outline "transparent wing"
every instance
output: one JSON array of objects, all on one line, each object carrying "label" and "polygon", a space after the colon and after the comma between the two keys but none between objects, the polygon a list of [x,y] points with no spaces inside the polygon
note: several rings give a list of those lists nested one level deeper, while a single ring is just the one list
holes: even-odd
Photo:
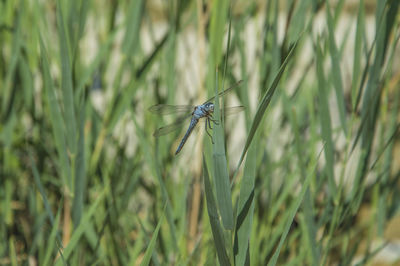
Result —
[{"label": "transparent wing", "polygon": [[[220,97],[221,97],[232,91],[232,90],[241,84],[242,80],[240,80],[229,88],[226,89],[218,94],[219,96]],[[215,95],[214,97],[212,97],[205,102],[204,103],[210,102],[214,100],[215,99]]]},{"label": "transparent wing", "polygon": [[224,114],[225,116],[230,115],[236,114],[240,112],[245,110],[245,107],[243,106],[236,106],[234,107],[228,107],[224,108]]},{"label": "transparent wing", "polygon": [[194,110],[194,106],[190,105],[171,105],[163,104],[159,104],[157,105],[151,106],[149,109],[150,112],[157,114],[165,115],[179,113],[185,112],[188,113],[193,111]]},{"label": "transparent wing", "polygon": [[160,128],[156,130],[153,134],[154,137],[157,137],[168,134],[168,133],[172,132],[181,127],[181,124],[186,121],[190,116],[191,118],[191,113],[187,115],[177,119],[176,121],[171,124],[168,125]]}]

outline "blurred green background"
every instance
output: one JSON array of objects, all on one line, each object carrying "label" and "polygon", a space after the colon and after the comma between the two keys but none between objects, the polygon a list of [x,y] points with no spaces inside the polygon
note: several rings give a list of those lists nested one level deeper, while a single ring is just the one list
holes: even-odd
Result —
[{"label": "blurred green background", "polygon": [[[399,103],[400,97],[400,30],[399,1],[338,0],[194,1],[173,0],[95,1],[76,0],[66,1],[4,0],[0,5],[0,265],[240,265],[394,265],[400,263],[400,221],[399,217],[400,191]],[[199,104],[240,79],[244,81],[218,104],[229,106],[244,105],[246,109],[214,126],[212,144],[201,122],[177,157],[174,152],[189,123],[173,133],[157,138],[152,137],[154,130],[173,121],[176,116],[162,117],[149,113],[148,108],[155,104]]]}]

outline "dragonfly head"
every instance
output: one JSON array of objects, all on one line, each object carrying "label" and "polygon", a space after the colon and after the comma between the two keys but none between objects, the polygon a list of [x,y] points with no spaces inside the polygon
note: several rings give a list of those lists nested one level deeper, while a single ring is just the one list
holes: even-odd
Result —
[{"label": "dragonfly head", "polygon": [[205,111],[210,112],[208,113],[212,113],[214,110],[214,104],[210,102],[208,104],[207,102],[204,106]]}]

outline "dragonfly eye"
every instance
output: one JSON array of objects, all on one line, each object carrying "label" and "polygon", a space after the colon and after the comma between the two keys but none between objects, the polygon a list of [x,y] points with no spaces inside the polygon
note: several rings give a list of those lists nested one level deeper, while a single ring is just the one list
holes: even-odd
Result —
[{"label": "dragonfly eye", "polygon": [[212,103],[207,103],[205,106],[208,111],[213,111],[214,109],[214,104]]}]

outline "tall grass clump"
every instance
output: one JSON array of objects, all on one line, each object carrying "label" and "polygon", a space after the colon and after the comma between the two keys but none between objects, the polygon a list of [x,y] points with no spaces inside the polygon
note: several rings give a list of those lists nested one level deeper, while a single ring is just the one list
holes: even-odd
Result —
[{"label": "tall grass clump", "polygon": [[[399,40],[400,36],[399,1],[225,1],[32,1],[22,0],[0,2],[0,238],[0,265],[282,265],[359,265],[395,264],[400,262],[398,241],[400,157],[399,150],[400,68]],[[167,135],[154,138],[153,131],[182,116],[159,117],[147,111],[154,104],[197,104],[216,96],[211,137],[204,133],[204,120],[200,122],[180,153],[173,155],[188,125]],[[225,107],[244,106],[245,112],[225,117]],[[241,80],[240,84],[225,96],[218,93]]]}]

